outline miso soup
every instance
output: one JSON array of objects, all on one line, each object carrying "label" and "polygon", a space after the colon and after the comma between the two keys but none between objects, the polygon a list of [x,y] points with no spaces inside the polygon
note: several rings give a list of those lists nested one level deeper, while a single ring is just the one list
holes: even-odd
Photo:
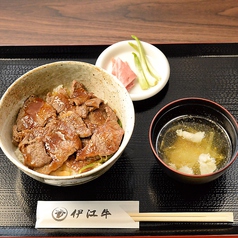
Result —
[{"label": "miso soup", "polygon": [[204,117],[184,115],[176,118],[167,123],[162,129],[157,138],[157,152],[166,164],[179,171],[188,174],[199,175],[212,173],[222,168],[229,159],[230,159],[232,146],[230,139],[226,131],[218,124]]}]

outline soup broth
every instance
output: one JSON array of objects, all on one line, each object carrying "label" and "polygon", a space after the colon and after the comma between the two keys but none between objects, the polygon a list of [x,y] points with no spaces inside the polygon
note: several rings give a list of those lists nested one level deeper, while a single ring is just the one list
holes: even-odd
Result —
[{"label": "soup broth", "polygon": [[157,152],[164,162],[173,168],[181,172],[189,174],[198,175],[211,173],[221,169],[230,158],[231,154],[231,142],[225,130],[221,126],[206,118],[202,117],[185,115],[187,116],[178,117],[167,123],[162,129],[157,139]]}]

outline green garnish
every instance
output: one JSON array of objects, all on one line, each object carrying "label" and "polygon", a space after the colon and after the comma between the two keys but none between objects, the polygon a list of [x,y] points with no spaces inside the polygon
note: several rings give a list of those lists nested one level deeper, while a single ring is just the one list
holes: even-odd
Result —
[{"label": "green garnish", "polygon": [[133,52],[135,64],[139,74],[139,82],[142,89],[147,89],[146,87],[146,83],[143,81],[147,81],[147,85],[148,85],[151,87],[156,86],[158,82],[160,79],[160,77],[154,69],[148,60],[144,51],[144,49],[140,41],[136,36],[132,35],[132,37],[135,41],[136,40],[137,45],[136,45],[131,42],[129,42],[129,45],[139,54],[139,58],[136,53]]},{"label": "green garnish", "polygon": [[138,75],[137,75],[140,86],[143,90],[145,90],[149,88],[149,86],[144,74],[140,61],[137,55],[137,53],[136,55],[133,51],[135,65],[138,71]]},{"label": "green garnish", "polygon": [[120,119],[118,118],[117,122],[122,129],[122,123]]},{"label": "green garnish", "polygon": [[100,156],[100,159],[87,165],[86,165],[79,170],[78,172],[79,174],[83,172],[88,169],[92,169],[97,167],[105,162],[110,158],[111,158],[112,155],[108,156]]}]

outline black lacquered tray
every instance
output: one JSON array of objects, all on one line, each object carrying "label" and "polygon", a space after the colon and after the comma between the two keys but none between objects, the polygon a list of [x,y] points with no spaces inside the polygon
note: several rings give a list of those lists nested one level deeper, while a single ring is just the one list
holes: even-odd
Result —
[{"label": "black lacquered tray", "polygon": [[[119,160],[111,169],[99,178],[86,184],[73,187],[56,187],[37,182],[21,172],[11,164],[0,149],[0,235],[9,236],[149,236],[164,236],[238,234],[238,161],[233,164],[229,171],[217,180],[204,185],[185,185],[171,179],[162,171],[149,146],[148,131],[151,120],[158,110],[166,104],[178,98],[194,96],[207,98],[215,101],[226,107],[238,120],[238,44],[193,44],[189,45],[156,45],[168,58],[171,69],[170,80],[163,90],[152,98],[142,101],[134,102],[136,117],[135,129],[129,144]],[[102,201],[135,200],[140,202],[140,212],[208,212],[221,211],[234,212],[234,224],[178,223],[140,223],[140,230],[120,229],[52,229],[38,230],[34,228],[36,219],[35,215],[37,200],[50,201]],[[0,47],[0,90],[1,96],[10,84],[15,81],[18,77],[34,67],[51,62],[62,60],[74,60],[87,62],[95,64],[97,57],[107,46],[43,46],[35,47]]]}]

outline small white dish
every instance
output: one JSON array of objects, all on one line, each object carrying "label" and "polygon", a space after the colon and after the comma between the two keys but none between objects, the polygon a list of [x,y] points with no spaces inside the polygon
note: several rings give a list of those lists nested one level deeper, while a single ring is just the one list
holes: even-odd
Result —
[{"label": "small white dish", "polygon": [[[142,90],[140,86],[138,80],[135,85],[129,92],[130,96],[133,101],[137,101],[146,99],[153,96],[163,89],[167,83],[169,79],[170,73],[170,68],[169,63],[165,55],[156,47],[146,42],[141,41],[143,47],[145,51],[147,57],[151,64],[159,74],[161,78],[157,85],[146,90]],[[132,70],[137,73],[136,67],[134,63],[134,58],[132,52],[136,52],[129,44],[129,42],[136,44],[136,40],[128,40],[124,41],[118,42],[110,46],[103,51],[99,56],[96,62],[96,66],[100,67],[104,69],[111,74],[112,70],[112,58],[116,58],[118,57],[122,60],[128,62]]]}]

